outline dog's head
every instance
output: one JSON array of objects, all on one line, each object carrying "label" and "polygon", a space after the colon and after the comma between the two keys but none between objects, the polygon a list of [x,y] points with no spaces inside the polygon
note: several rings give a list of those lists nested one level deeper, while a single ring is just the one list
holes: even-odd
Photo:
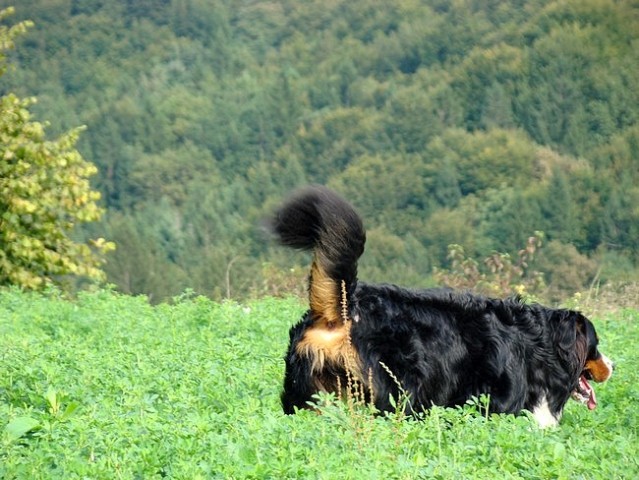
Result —
[{"label": "dog's head", "polygon": [[613,369],[613,362],[598,350],[599,340],[595,328],[591,321],[579,312],[571,311],[561,311],[560,318],[557,327],[557,338],[559,350],[565,353],[567,358],[575,362],[576,372],[579,373],[578,381],[571,395],[573,399],[585,405],[591,410],[596,408],[597,402],[595,392],[589,382],[593,381],[599,383],[604,382],[611,377]]}]

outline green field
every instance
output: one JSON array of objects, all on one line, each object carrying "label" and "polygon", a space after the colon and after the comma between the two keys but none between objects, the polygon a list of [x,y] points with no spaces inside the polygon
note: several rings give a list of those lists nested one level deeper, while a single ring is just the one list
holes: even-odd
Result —
[{"label": "green field", "polygon": [[0,479],[124,479],[293,478],[359,479],[416,478],[639,478],[639,361],[636,344],[639,331],[639,311],[627,310],[593,319],[600,333],[602,349],[618,363],[613,379],[597,388],[599,406],[593,413],[571,401],[559,428],[540,431],[528,416],[481,416],[472,405],[462,409],[435,409],[421,421],[401,420],[398,416],[376,417],[338,405],[327,406],[323,415],[307,412],[294,416],[283,416],[278,403],[288,329],[305,307],[297,300],[264,299],[241,305],[185,296],[171,305],[150,306],[145,298],[124,296],[105,291],[83,294],[75,301],[64,300],[56,293],[41,295],[7,291],[0,293]]}]

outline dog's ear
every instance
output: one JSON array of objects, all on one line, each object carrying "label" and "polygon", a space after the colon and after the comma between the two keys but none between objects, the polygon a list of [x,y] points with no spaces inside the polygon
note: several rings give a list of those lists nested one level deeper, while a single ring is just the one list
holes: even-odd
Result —
[{"label": "dog's ear", "polygon": [[594,357],[598,355],[597,347],[598,343],[598,339],[592,322],[582,314],[577,312],[576,314],[577,342],[577,352],[579,359],[584,361],[591,355]]},{"label": "dog's ear", "polygon": [[575,311],[565,310],[556,310],[551,319],[554,326],[553,334],[554,336],[553,341],[557,347],[557,351],[560,357],[570,364],[581,365],[582,367],[587,358],[589,346],[588,335],[589,321],[580,313]]},{"label": "dog's ear", "polygon": [[554,341],[555,345],[563,352],[573,353],[575,350],[575,345],[577,338],[578,319],[579,313],[566,310],[556,310],[552,316],[551,321],[553,323]]}]

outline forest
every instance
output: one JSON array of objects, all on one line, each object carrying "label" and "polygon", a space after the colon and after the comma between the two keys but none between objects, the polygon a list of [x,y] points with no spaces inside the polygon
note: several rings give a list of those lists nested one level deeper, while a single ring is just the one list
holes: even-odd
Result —
[{"label": "forest", "polygon": [[555,302],[595,284],[636,280],[639,266],[639,3],[629,0],[347,0],[0,0],[0,9],[15,5],[15,14],[2,23],[31,20],[34,24],[10,53],[10,67],[0,79],[0,93],[38,98],[32,110],[51,136],[85,125],[76,147],[99,171],[92,179],[106,213],[102,218],[73,232],[78,239],[101,236],[118,245],[106,258],[107,281],[124,293],[147,295],[155,303],[190,290],[216,299],[287,293],[302,289],[308,258],[276,248],[261,227],[264,218],[290,190],[308,183],[322,183],[344,194],[363,215],[368,233],[367,249],[360,263],[360,278],[416,286],[436,285],[435,270],[450,267],[449,245],[460,245],[469,257],[480,259],[499,251],[515,256],[533,234],[543,239],[532,266],[544,274],[544,295]]}]

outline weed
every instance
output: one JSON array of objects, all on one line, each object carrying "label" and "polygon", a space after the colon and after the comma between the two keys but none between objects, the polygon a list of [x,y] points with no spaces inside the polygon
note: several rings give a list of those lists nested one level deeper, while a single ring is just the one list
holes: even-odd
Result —
[{"label": "weed", "polygon": [[434,277],[438,284],[446,285],[452,288],[473,290],[487,295],[500,297],[516,295],[523,296],[537,296],[544,290],[543,274],[530,268],[530,266],[537,252],[542,245],[544,234],[536,231],[534,236],[529,237],[523,249],[519,250],[515,259],[506,253],[495,252],[485,258],[480,262],[467,255],[462,246],[453,244],[449,246],[448,256],[451,266],[447,269],[435,269]]}]

